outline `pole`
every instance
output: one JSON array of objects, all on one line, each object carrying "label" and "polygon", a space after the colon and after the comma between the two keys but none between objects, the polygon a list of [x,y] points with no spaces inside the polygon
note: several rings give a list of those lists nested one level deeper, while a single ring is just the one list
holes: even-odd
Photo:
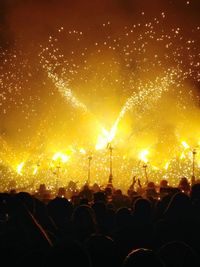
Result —
[{"label": "pole", "polygon": [[109,176],[108,184],[111,185],[112,185],[113,175],[113,171],[112,158],[113,154],[112,151],[113,153],[113,148],[111,144],[112,143],[108,143],[109,155],[109,165],[110,169]]},{"label": "pole", "polygon": [[195,159],[196,153],[197,153],[195,149],[193,149],[192,154],[192,174],[191,185],[193,185],[195,181]]},{"label": "pole", "polygon": [[[36,190],[35,186],[36,187],[36,178],[35,177],[33,182],[33,188],[34,188],[34,190]],[[39,167],[40,167],[40,163],[39,162],[37,163],[37,172]],[[36,175],[36,174],[35,175]],[[36,177],[36,176],[35,176]]]},{"label": "pole", "polygon": [[147,164],[144,164],[143,166],[146,180],[146,186],[148,184],[148,180],[147,169]]},{"label": "pole", "polygon": [[56,196],[58,193],[58,186],[59,176],[61,165],[60,167],[60,162],[59,162],[56,168],[57,168],[56,179]]},{"label": "pole", "polygon": [[90,182],[91,170],[90,171],[91,167],[91,164],[92,156],[88,156],[88,176],[87,183],[89,186]]}]

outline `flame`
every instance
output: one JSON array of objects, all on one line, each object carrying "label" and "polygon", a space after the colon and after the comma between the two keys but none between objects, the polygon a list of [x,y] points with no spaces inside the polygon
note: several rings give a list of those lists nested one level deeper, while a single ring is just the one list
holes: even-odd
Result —
[{"label": "flame", "polygon": [[139,154],[139,156],[138,156],[140,160],[141,160],[145,163],[149,162],[148,161],[147,156],[149,153],[150,152],[146,149],[142,150]]},{"label": "flame", "polygon": [[20,175],[22,175],[22,170],[24,166],[24,162],[21,162],[17,167],[17,173]]},{"label": "flame", "polygon": [[69,159],[71,157],[61,152],[56,152],[53,156],[52,158],[54,162],[55,161],[59,160],[63,163],[66,163]]}]

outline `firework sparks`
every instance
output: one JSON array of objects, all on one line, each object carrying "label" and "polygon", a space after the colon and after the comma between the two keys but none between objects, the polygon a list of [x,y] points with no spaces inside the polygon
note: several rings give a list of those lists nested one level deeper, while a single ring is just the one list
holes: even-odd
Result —
[{"label": "firework sparks", "polygon": [[38,171],[38,166],[36,166],[33,171],[33,176],[34,174],[35,176]]},{"label": "firework sparks", "polygon": [[60,152],[57,152],[53,155],[52,160],[55,161],[62,161],[60,162],[65,163],[69,160],[70,156],[69,156],[65,154]]},{"label": "firework sparks", "polygon": [[21,175],[22,175],[22,170],[24,166],[24,162],[21,162],[17,167],[16,169],[18,174]]},{"label": "firework sparks", "polygon": [[184,141],[181,142],[184,148],[185,149],[189,149],[191,147]]},{"label": "firework sparks", "polygon": [[[3,49],[0,55],[1,64],[0,73],[0,106],[2,123],[0,135],[0,141],[2,149],[0,155],[0,162],[2,166],[1,175],[6,178],[2,180],[2,190],[9,189],[9,184],[13,181],[24,188],[29,185],[33,176],[37,176],[36,186],[42,183],[46,183],[49,189],[55,186],[55,176],[51,170],[62,164],[62,178],[61,185],[66,185],[69,179],[78,180],[80,185],[86,180],[87,160],[88,151],[93,151],[91,183],[105,184],[109,173],[107,152],[105,148],[111,142],[116,148],[113,158],[116,185],[126,189],[130,180],[121,177],[129,177],[132,172],[138,177],[144,177],[143,171],[138,163],[138,158],[144,163],[148,163],[148,176],[157,183],[164,177],[169,180],[170,184],[175,185],[181,175],[190,177],[192,170],[191,162],[192,158],[191,150],[199,141],[199,93],[197,89],[200,79],[199,25],[194,24],[189,35],[185,33],[184,27],[173,23],[166,25],[170,13],[162,11],[149,21],[143,11],[134,23],[117,24],[117,31],[112,20],[95,24],[95,31],[101,35],[93,34],[91,27],[81,29],[80,25],[71,29],[62,26],[51,31],[50,36],[41,39],[30,52],[26,53],[24,48],[19,51],[20,44],[16,47],[9,50]],[[25,160],[15,168],[20,158]],[[192,6],[192,1],[187,1],[188,8]],[[73,149],[73,153],[66,152],[68,148]],[[35,166],[39,159],[41,167]],[[140,150],[147,147],[152,149],[150,154],[148,149]],[[198,167],[195,174],[199,175]],[[197,159],[199,163],[199,156],[197,152]]]},{"label": "firework sparks", "polygon": [[149,155],[149,150],[145,149],[143,150],[139,153],[139,156],[138,156],[140,160],[141,160],[145,163],[149,162],[148,161],[148,160],[147,156]]}]

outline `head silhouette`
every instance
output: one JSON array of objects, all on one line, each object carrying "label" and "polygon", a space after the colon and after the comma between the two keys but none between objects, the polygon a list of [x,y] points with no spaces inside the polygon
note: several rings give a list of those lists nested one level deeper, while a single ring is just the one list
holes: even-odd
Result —
[{"label": "head silhouette", "polygon": [[158,256],[151,250],[142,248],[134,250],[125,258],[125,259],[123,263],[123,267],[138,267],[145,266],[162,267],[164,266],[162,262]]},{"label": "head silhouette", "polygon": [[177,194],[173,195],[169,204],[166,209],[164,214],[166,219],[174,221],[186,218],[189,218],[191,213],[191,202],[189,197],[185,194],[181,192],[179,193],[175,193]]},{"label": "head silhouette", "polygon": [[149,219],[151,214],[151,202],[149,200],[141,198],[139,198],[135,201],[134,208],[134,215],[139,218]]},{"label": "head silhouette", "polygon": [[85,246],[90,256],[92,262],[92,266],[94,267],[111,266],[117,266],[118,262],[116,253],[115,244],[113,240],[111,238],[104,235],[93,235],[87,239],[85,243]]},{"label": "head silhouette", "polygon": [[196,267],[200,265],[198,264],[197,263],[197,257],[192,248],[186,244],[182,242],[176,241],[172,242],[170,242],[162,246],[158,252],[158,254],[165,264],[166,267],[176,267],[174,266],[187,267],[191,266]]}]

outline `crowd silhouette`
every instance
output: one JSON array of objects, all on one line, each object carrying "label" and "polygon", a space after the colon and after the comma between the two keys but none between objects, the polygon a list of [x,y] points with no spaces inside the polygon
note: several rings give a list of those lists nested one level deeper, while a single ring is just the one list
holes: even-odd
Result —
[{"label": "crowd silhouette", "polygon": [[200,266],[200,182],[191,186],[184,176],[176,188],[169,187],[167,181],[162,180],[158,191],[153,182],[149,182],[145,188],[140,187],[135,191],[135,177],[127,193],[123,194],[121,190],[108,187],[103,189],[89,186],[85,184],[81,190],[71,195],[69,199],[59,194],[52,199],[45,197],[44,190],[34,195],[26,192],[17,192],[13,190],[9,192],[0,193],[0,247],[1,261],[10,266],[42,266],[46,267],[57,266],[79,266],[92,267],[113,266],[117,267],[158,266],[175,267]]}]

